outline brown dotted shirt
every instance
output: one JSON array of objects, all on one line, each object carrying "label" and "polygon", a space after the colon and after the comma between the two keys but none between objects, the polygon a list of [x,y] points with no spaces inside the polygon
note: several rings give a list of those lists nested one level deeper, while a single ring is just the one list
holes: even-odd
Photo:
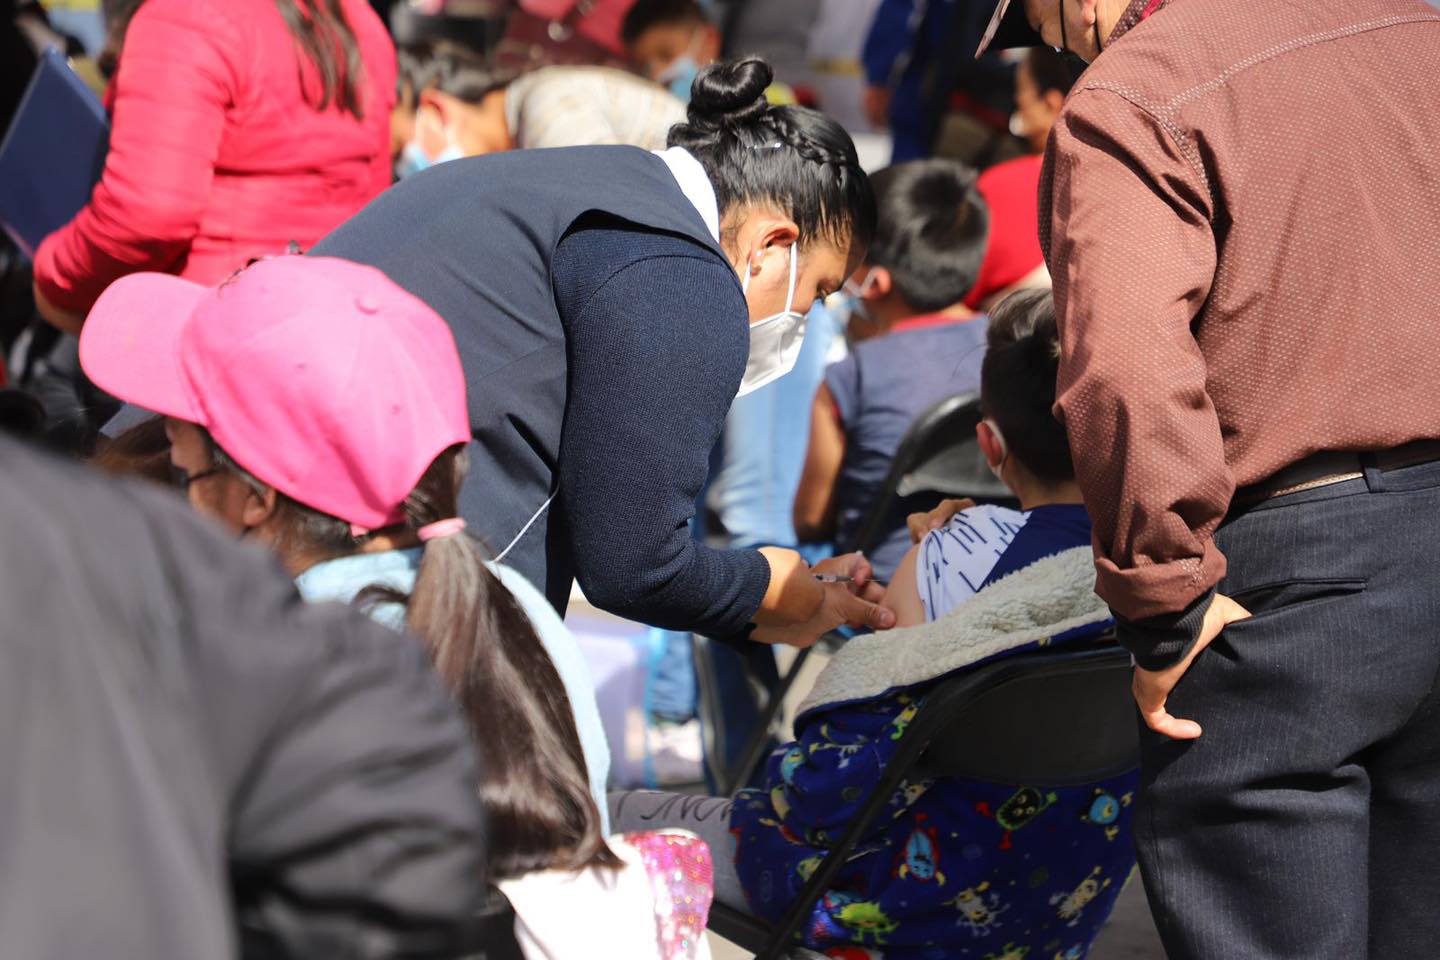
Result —
[{"label": "brown dotted shirt", "polygon": [[1420,0],[1357,0],[1299,3],[1288,0],[1134,0],[1100,56],[1078,81],[1051,137],[1041,187],[1041,238],[1054,279],[1063,350],[1056,410],[1068,427],[1081,484],[1094,526],[1099,593],[1122,618],[1173,624],[1176,612],[1195,609],[1227,570],[1212,539],[1237,487],[1253,484],[1318,450],[1383,450],[1415,439],[1440,437],[1440,12]]}]

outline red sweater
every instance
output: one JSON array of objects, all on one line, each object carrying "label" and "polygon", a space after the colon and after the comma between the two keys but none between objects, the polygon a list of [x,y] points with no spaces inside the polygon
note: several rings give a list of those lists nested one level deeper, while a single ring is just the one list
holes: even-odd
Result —
[{"label": "red sweater", "polygon": [[147,0],[133,19],[109,94],[113,129],[105,169],[88,205],[66,226],[46,239],[37,252],[34,276],[42,294],[59,308],[84,313],[112,280],[142,270],[170,272],[207,284],[220,282],[255,256],[280,253],[291,239],[306,248],[367,203],[390,183],[389,127],[396,72],[394,48],[381,22],[365,0],[344,0],[343,8],[358,41],[363,61],[363,122],[333,106],[318,113],[304,94],[320,90],[318,72],[300,52],[272,0]]}]

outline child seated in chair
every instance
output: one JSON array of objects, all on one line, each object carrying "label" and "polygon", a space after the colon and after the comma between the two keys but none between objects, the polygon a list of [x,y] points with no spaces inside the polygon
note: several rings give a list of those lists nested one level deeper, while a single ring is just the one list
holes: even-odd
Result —
[{"label": "child seated in chair", "polygon": [[981,377],[981,405],[984,418],[976,428],[978,445],[992,471],[1020,502],[1021,510],[954,500],[947,503],[964,507],[910,550],[897,568],[884,603],[897,613],[897,627],[937,621],[988,586],[1042,558],[1068,550],[1091,547],[1091,528],[1077,483],[1066,432],[1052,414],[1058,343],[1050,291],[1030,288],[1004,300],[1006,324],[991,327]]},{"label": "child seated in chair", "polygon": [[[705,837],[715,857],[716,900],[775,923],[783,916],[870,794],[931,689],[940,681],[981,662],[1046,645],[1096,643],[1111,625],[1107,608],[1094,594],[1089,526],[1075,490],[1065,433],[1051,414],[1058,353],[1053,307],[1048,292],[1026,291],[1005,300],[991,316],[981,390],[986,422],[979,430],[987,458],[1027,511],[968,508],[912,551],[891,589],[896,603],[910,611],[913,626],[851,640],[828,664],[798,712],[795,741],[776,750],[767,763],[766,789],[741,791],[733,801],[637,792],[610,795],[612,818],[619,830],[682,826]],[[837,879],[816,904],[802,931],[807,947],[838,957],[1066,960],[1085,957],[1134,866],[1130,835],[1136,772],[1081,786],[1002,785],[951,778],[907,781],[848,858]],[[985,730],[955,730],[951,736],[984,738]],[[1017,715],[1036,705],[1016,702]]]}]

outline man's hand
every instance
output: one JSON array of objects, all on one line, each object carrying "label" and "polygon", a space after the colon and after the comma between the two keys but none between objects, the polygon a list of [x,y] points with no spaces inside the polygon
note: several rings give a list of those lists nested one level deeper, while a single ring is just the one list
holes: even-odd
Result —
[{"label": "man's hand", "polygon": [[827,633],[843,625],[883,630],[893,628],[895,621],[894,612],[877,605],[885,592],[883,586],[873,581],[873,571],[868,560],[861,554],[850,554],[822,561],[813,568],[813,572],[853,577],[854,583],[822,583],[824,597],[814,615],[804,622],[758,626],[750,637],[759,642],[790,645],[802,648],[811,646]]},{"label": "man's hand", "polygon": [[941,528],[957,513],[975,506],[975,500],[967,499],[946,499],[931,512],[910,514],[906,520],[912,543],[918,543],[930,533]]},{"label": "man's hand", "polygon": [[1173,717],[1165,710],[1168,696],[1202,651],[1214,641],[1228,624],[1249,618],[1252,614],[1229,597],[1216,593],[1207,609],[1199,637],[1183,660],[1159,672],[1135,667],[1132,686],[1135,699],[1146,724],[1153,730],[1174,740],[1192,740],[1201,736],[1202,730],[1199,724],[1192,720]]}]

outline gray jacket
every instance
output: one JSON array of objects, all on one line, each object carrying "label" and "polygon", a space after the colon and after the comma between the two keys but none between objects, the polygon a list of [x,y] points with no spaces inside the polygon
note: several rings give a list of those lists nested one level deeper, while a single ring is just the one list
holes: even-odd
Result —
[{"label": "gray jacket", "polygon": [[40,960],[92,957],[204,960],[236,956],[435,957],[458,955],[457,932],[482,898],[483,834],[470,738],[420,648],[344,607],[305,605],[271,557],[236,544],[167,494],[103,479],[0,440],[0,958]]}]

